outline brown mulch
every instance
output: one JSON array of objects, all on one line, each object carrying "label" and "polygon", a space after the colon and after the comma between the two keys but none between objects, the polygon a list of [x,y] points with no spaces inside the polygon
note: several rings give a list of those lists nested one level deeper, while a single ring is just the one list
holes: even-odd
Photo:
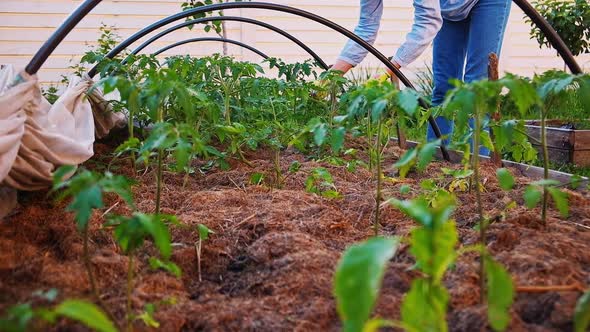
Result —
[{"label": "brown mulch", "polygon": [[[191,175],[185,185],[185,176],[164,172],[163,212],[177,215],[185,227],[172,227],[174,247],[172,260],[182,268],[184,276],[179,280],[163,272],[150,270],[147,258],[156,251],[149,245],[138,256],[133,304],[138,313],[146,303],[158,303],[156,317],[161,324],[160,331],[337,331],[340,327],[332,291],[333,272],[341,253],[348,245],[370,237],[374,199],[374,184],[368,171],[360,167],[355,173],[348,172],[345,167],[307,161],[302,155],[289,151],[282,154],[281,166],[285,173],[292,161],[297,160],[303,165],[300,171],[288,177],[281,189],[250,185],[250,175],[257,172],[272,174],[272,152],[262,151],[247,155],[253,167],[237,162],[227,171],[216,170]],[[573,223],[590,226],[590,201],[585,193],[571,192],[571,216],[564,220],[552,207],[547,227],[541,226],[539,209],[529,210],[523,207],[522,192],[529,179],[518,176],[516,190],[508,193],[498,187],[494,167],[484,164],[481,171],[485,180],[484,204],[488,216],[506,215],[489,227],[488,246],[494,257],[508,268],[518,286],[578,285],[586,289],[590,283],[590,230]],[[72,214],[64,211],[68,202],[56,203],[44,192],[21,194],[18,213],[0,224],[0,313],[12,305],[28,301],[44,304],[31,294],[37,290],[59,289],[59,298],[90,298],[89,286],[81,259],[82,241],[75,228]],[[116,246],[109,231],[101,228],[104,210],[113,207],[111,212],[124,214],[130,211],[112,195],[105,199],[106,208],[95,212],[91,221],[91,241],[92,261],[104,301],[120,323],[124,320],[127,259]],[[512,309],[513,316],[509,331],[571,331],[575,301],[582,294],[578,291],[519,292]],[[477,254],[469,254],[460,258],[445,278],[451,297],[448,319],[451,331],[486,331],[485,308],[479,305]],[[375,314],[387,318],[399,318],[400,303],[417,272],[410,270],[414,262],[407,247],[402,247],[388,267]],[[474,244],[478,239],[478,232],[473,228],[477,220],[474,194],[458,192],[459,206],[454,215],[462,244]],[[343,199],[327,199],[305,192],[304,183],[309,171],[318,165],[328,168]],[[382,209],[381,230],[382,235],[407,236],[415,223],[390,206]],[[400,197],[399,189],[404,183],[413,187],[410,196],[418,194],[420,181],[426,177],[439,176],[441,167],[458,167],[439,162],[431,164],[427,171],[400,181],[388,180],[384,186],[385,197]],[[154,208],[154,171],[137,177],[134,196],[139,211],[152,212]],[[195,227],[201,222],[216,232],[203,246],[201,283],[198,278],[194,244],[199,237]],[[55,329],[62,331],[84,330],[71,322],[61,321]],[[86,165],[91,168],[106,162],[99,158]],[[518,208],[504,211],[507,204],[515,199]],[[135,325],[136,330],[151,330],[138,320]],[[97,146],[98,151],[109,151],[103,146]],[[117,172],[130,173],[125,167]]]}]

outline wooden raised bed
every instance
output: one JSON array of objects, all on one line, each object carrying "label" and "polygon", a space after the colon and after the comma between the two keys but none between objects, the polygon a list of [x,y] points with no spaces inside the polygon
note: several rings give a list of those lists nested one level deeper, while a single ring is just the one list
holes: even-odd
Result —
[{"label": "wooden raised bed", "polygon": [[[572,129],[567,122],[556,120],[549,120],[546,127],[547,133],[547,141],[549,152],[549,159],[554,162],[563,164],[570,163],[580,166],[590,166],[590,130],[582,130]],[[528,134],[535,139],[530,141],[536,149],[541,150],[540,139],[541,128],[539,121],[528,121],[526,126]]]}]

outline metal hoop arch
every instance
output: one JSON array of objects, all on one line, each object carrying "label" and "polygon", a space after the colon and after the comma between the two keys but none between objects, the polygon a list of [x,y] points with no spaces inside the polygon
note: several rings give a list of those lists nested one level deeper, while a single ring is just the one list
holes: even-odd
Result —
[{"label": "metal hoop arch", "polygon": [[192,38],[188,39],[168,45],[160,49],[152,54],[156,56],[164,52],[176,47],[187,44],[191,43],[213,41],[227,43],[237,45],[253,52],[265,59],[269,59],[269,56],[257,49],[251,46],[241,42],[234,40],[225,38],[217,37],[202,37],[198,38]]},{"label": "metal hoop arch", "polygon": [[[218,16],[214,17],[210,17],[187,21],[167,29],[159,33],[146,41],[136,48],[131,53],[132,55],[136,54],[152,43],[168,34],[180,29],[191,25],[215,21],[234,21],[248,23],[264,27],[280,34],[297,44],[309,54],[318,64],[322,69],[326,70],[330,67],[325,63],[321,57],[310,48],[294,36],[279,28],[273,25],[260,21],[248,18],[233,16]],[[123,60],[124,63],[127,60]]]}]

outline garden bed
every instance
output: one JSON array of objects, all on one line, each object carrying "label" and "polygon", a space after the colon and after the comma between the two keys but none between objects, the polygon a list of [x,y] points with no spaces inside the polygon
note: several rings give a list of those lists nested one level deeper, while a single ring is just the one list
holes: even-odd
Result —
[{"label": "garden bed", "polygon": [[[181,280],[166,273],[151,270],[146,258],[156,250],[150,246],[137,254],[137,277],[132,299],[133,308],[139,313],[146,303],[158,304],[155,317],[160,323],[160,331],[336,331],[341,327],[332,293],[333,274],[340,255],[347,246],[371,236],[372,213],[375,202],[372,174],[360,166],[355,172],[346,171],[346,167],[308,161],[300,154],[287,149],[282,155],[281,167],[285,172],[294,160],[301,162],[301,169],[287,178],[281,190],[251,183],[251,174],[269,172],[272,168],[272,151],[260,150],[247,156],[253,167],[234,161],[230,171],[214,170],[190,176],[185,184],[184,176],[165,172],[162,199],[163,212],[176,214],[185,227],[172,227],[173,261],[183,269]],[[514,191],[506,192],[499,188],[494,165],[483,163],[481,178],[486,190],[482,194],[485,212],[492,217],[499,216],[488,228],[487,246],[492,255],[508,269],[519,291],[512,309],[511,331],[570,331],[576,301],[590,281],[590,201],[585,192],[570,192],[570,218],[564,219],[551,207],[546,229],[541,225],[539,209],[527,210],[522,201],[524,186],[532,180],[513,170],[517,183]],[[76,230],[72,214],[63,211],[66,203],[56,203],[44,192],[22,195],[17,213],[0,225],[0,312],[17,302],[36,301],[33,292],[53,288],[59,289],[59,298],[90,298],[88,281],[81,258],[82,240]],[[93,213],[90,230],[92,261],[104,301],[120,323],[124,322],[127,255],[123,255],[113,241],[111,233],[101,229],[104,211],[126,214],[131,212],[113,196],[108,196],[103,210]],[[451,331],[485,331],[486,307],[479,305],[478,254],[472,253],[461,257],[444,279],[451,296],[448,320]],[[399,318],[400,304],[412,281],[420,273],[411,269],[415,262],[404,244],[387,268],[376,311],[377,316]],[[458,168],[462,166],[434,161],[424,173],[412,173],[404,180],[389,178],[384,182],[384,197],[410,198],[418,193],[421,179],[441,176],[441,167]],[[455,215],[461,244],[476,244],[479,233],[474,228],[479,219],[475,207],[475,194],[456,191],[459,202]],[[306,176],[316,166],[323,166],[331,172],[342,199],[327,199],[305,191]],[[405,236],[416,224],[395,208],[385,206],[381,218],[381,234]],[[139,211],[152,211],[154,207],[154,170],[137,177],[134,196]],[[216,233],[203,245],[202,264],[202,282],[198,281],[197,258],[194,246],[199,237],[195,229],[202,222]],[[104,156],[113,148],[98,144],[96,158],[87,163],[87,168],[98,168],[109,162]],[[75,326],[64,321],[56,326],[55,330],[72,330]],[[392,147],[387,156],[398,156],[403,152]],[[135,324],[136,330],[150,330],[139,320]],[[400,195],[403,184],[411,187],[410,194]],[[551,286],[569,286],[567,291],[550,290]],[[117,173],[132,174],[123,164]],[[505,209],[513,201],[517,201],[516,208]],[[394,160],[386,160],[384,165],[391,165]]]},{"label": "garden bed", "polygon": [[[580,166],[590,166],[590,130],[586,129],[581,129],[570,122],[558,120],[552,120],[547,122],[547,144],[549,151],[550,161],[561,164],[570,163]],[[539,121],[527,121],[526,129],[529,135],[534,139],[531,143],[541,152],[541,144],[539,144],[540,139],[541,127]],[[585,128],[587,125],[580,127]]]}]

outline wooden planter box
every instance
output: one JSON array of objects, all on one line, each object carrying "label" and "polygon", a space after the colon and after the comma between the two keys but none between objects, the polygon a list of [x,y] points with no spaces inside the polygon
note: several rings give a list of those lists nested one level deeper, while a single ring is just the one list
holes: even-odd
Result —
[{"label": "wooden planter box", "polygon": [[[559,120],[548,120],[546,129],[547,133],[547,143],[549,151],[549,160],[558,163],[572,163],[581,166],[590,166],[590,130],[579,130],[568,128],[567,123]],[[539,121],[527,121],[526,127],[529,135],[539,141],[541,136],[541,129]],[[531,141],[534,147],[542,153],[541,146],[538,142]]]}]

